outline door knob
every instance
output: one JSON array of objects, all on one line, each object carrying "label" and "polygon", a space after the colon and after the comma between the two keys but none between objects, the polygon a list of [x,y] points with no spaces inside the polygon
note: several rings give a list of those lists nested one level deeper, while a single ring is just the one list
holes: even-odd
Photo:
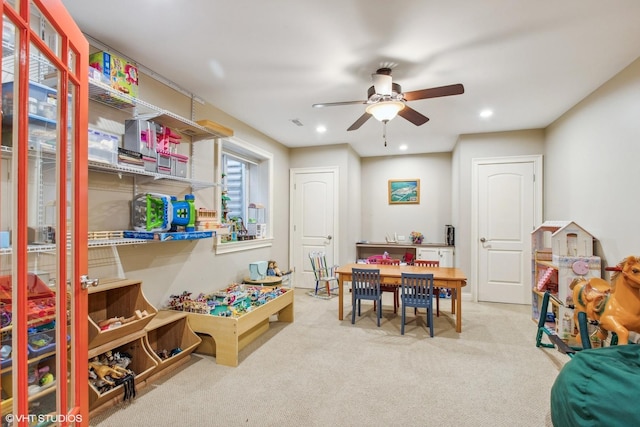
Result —
[{"label": "door knob", "polygon": [[333,236],[330,235],[326,236],[327,241],[328,240],[331,240],[333,238],[331,237]]},{"label": "door knob", "polygon": [[86,275],[82,275],[80,279],[82,289],[86,289],[90,286],[94,286],[95,287],[99,285],[99,279],[92,279],[90,278]]},{"label": "door knob", "polygon": [[480,242],[484,243],[488,240],[484,237],[482,237],[481,239],[480,237]]}]

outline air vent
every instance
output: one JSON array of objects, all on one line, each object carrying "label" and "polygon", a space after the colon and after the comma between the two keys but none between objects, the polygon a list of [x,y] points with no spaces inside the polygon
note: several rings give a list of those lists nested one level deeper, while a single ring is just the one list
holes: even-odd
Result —
[{"label": "air vent", "polygon": [[296,125],[300,127],[304,126],[302,122],[298,119],[291,119],[290,121]]}]

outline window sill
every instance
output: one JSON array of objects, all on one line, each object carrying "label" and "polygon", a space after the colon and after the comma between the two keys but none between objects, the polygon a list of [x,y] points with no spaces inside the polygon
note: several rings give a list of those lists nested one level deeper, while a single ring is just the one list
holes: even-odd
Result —
[{"label": "window sill", "polygon": [[215,254],[221,254],[237,252],[254,249],[267,247],[271,247],[273,239],[271,238],[266,238],[264,239],[259,239],[242,241],[221,243],[218,241],[215,246]]}]

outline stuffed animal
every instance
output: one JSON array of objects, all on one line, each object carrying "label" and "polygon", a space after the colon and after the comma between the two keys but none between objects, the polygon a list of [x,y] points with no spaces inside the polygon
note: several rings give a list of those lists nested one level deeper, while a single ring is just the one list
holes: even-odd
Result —
[{"label": "stuffed animal", "polygon": [[268,266],[267,273],[268,276],[282,276],[282,273],[278,266],[276,262],[272,260],[268,262]]}]

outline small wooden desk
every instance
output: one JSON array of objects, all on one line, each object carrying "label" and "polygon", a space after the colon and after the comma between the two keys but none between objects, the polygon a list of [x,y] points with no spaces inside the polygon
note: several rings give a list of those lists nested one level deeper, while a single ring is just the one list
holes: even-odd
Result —
[{"label": "small wooden desk", "polygon": [[462,328],[461,301],[461,291],[462,287],[466,286],[466,277],[458,268],[436,267],[401,266],[393,265],[379,265],[350,263],[337,268],[339,297],[338,300],[338,319],[342,321],[344,316],[343,309],[344,296],[343,283],[352,280],[352,268],[376,269],[380,269],[380,276],[381,284],[400,286],[401,278],[401,273],[413,273],[434,274],[434,287],[438,287],[455,289],[451,296],[455,298],[456,332],[461,332]]}]

